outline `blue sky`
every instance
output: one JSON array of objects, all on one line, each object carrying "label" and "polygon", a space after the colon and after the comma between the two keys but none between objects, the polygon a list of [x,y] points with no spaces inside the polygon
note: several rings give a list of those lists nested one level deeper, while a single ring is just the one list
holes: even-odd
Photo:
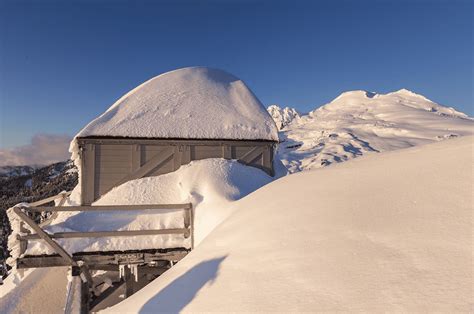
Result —
[{"label": "blue sky", "polygon": [[473,1],[216,1],[0,1],[0,116],[0,148],[9,148],[26,144],[37,134],[73,135],[93,118],[104,111],[119,97],[142,82],[160,73],[185,66],[202,65],[224,69],[243,79],[266,105],[274,103],[295,107],[301,111],[309,111],[333,99],[343,91],[357,89],[385,92],[406,88],[422,94],[433,100],[473,115]]}]

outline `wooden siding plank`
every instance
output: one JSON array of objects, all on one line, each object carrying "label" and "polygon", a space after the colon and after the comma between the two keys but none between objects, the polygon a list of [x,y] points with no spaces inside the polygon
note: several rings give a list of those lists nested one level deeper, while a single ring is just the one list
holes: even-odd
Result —
[{"label": "wooden siding plank", "polygon": [[121,150],[128,151],[130,145],[126,144],[101,144],[102,149],[105,151],[112,151]]},{"label": "wooden siding plank", "polygon": [[107,155],[102,152],[101,156],[102,160],[105,160],[109,162],[124,163],[125,163],[129,162],[130,158],[129,156],[119,155]]},{"label": "wooden siding plank", "polygon": [[[103,154],[101,160],[102,167],[98,167],[100,168],[115,167],[130,168],[131,156],[126,156],[128,157],[122,156],[125,158],[123,159],[128,158],[125,160],[117,161],[108,159],[103,157]],[[130,151],[129,154],[131,154]]]},{"label": "wooden siding plank", "polygon": [[133,172],[140,168],[141,164],[141,150],[140,145],[136,144],[131,146],[132,151],[131,166],[131,171]]},{"label": "wooden siding plank", "polygon": [[114,174],[114,173],[121,174],[126,174],[131,172],[130,164],[129,164],[125,166],[118,167],[110,166],[106,164],[105,164],[97,171],[104,174],[109,174],[107,173]]},{"label": "wooden siding plank", "polygon": [[262,167],[263,165],[263,153],[262,153],[258,155],[253,159],[248,162],[248,165],[250,165]]},{"label": "wooden siding plank", "polygon": [[273,177],[274,176],[273,161],[273,151],[271,146],[268,146],[264,148],[263,159],[262,164],[265,169],[266,172]]},{"label": "wooden siding plank", "polygon": [[232,158],[235,159],[239,159],[253,149],[256,146],[232,146]]},{"label": "wooden siding plank", "polygon": [[238,159],[245,163],[250,163],[263,153],[264,147],[256,146],[254,148]]},{"label": "wooden siding plank", "polygon": [[187,164],[191,162],[191,146],[189,145],[183,145],[183,151],[181,155],[181,165]]},{"label": "wooden siding plank", "polygon": [[232,152],[231,147],[232,146],[226,144],[222,145],[222,157],[226,159],[232,159]]},{"label": "wooden siding plank", "polygon": [[162,153],[155,156],[149,161],[141,167],[135,171],[131,173],[115,184],[115,186],[121,185],[122,184],[128,181],[144,177],[145,176],[151,171],[167,160],[172,157],[174,153],[172,149],[168,149]]},{"label": "wooden siding plank", "polygon": [[182,156],[183,147],[178,145],[174,147],[173,167],[173,171],[176,171],[181,166],[181,162]]},{"label": "wooden siding plank", "polygon": [[145,176],[156,176],[174,171],[174,164],[173,160],[174,158],[172,157],[158,166],[159,167],[156,167],[150,172]]},{"label": "wooden siding plank", "polygon": [[196,145],[194,148],[194,156],[193,160],[198,160],[210,158],[217,158],[222,157],[222,148],[219,146],[200,146]]},{"label": "wooden siding plank", "polygon": [[82,176],[82,204],[90,204],[94,201],[95,191],[95,144],[88,144],[83,147],[82,156],[82,167],[83,171],[81,172]]}]

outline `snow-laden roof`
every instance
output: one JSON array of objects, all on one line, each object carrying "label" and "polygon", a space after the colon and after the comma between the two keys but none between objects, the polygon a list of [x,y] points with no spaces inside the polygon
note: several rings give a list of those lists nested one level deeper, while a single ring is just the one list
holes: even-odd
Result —
[{"label": "snow-laden roof", "polygon": [[122,97],[100,116],[92,121],[76,135],[76,137],[99,136],[158,138],[213,139],[278,140],[278,132],[274,122],[267,112],[265,108],[248,87],[238,78],[224,71],[203,67],[189,67],[165,73],[151,79],[137,87]]}]

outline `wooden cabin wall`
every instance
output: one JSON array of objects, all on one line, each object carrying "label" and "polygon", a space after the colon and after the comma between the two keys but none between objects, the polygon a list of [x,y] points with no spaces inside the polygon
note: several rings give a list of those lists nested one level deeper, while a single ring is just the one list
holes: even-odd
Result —
[{"label": "wooden cabin wall", "polygon": [[274,142],[266,141],[214,141],[208,140],[200,141],[170,140],[96,139],[78,139],[81,150],[82,169],[81,173],[82,197],[82,203],[87,206],[114,187],[127,181],[148,176],[154,176],[171,172],[177,170],[180,166],[188,163],[193,160],[199,160],[209,158],[217,158],[236,159],[245,164],[259,168],[273,176],[274,172],[273,167]]}]

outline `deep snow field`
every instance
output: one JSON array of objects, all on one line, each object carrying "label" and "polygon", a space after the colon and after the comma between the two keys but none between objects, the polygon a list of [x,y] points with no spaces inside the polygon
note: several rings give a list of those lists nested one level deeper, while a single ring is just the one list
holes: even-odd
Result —
[{"label": "deep snow field", "polygon": [[[195,161],[170,174],[130,181],[114,189],[97,201],[95,205],[193,202],[195,210],[196,248],[178,264],[133,296],[110,309],[111,313],[126,312],[289,311],[347,311],[382,312],[469,311],[472,303],[472,262],[473,184],[474,120],[451,108],[444,107],[405,89],[384,95],[358,91],[344,93],[328,104],[305,115],[291,109],[272,106],[268,109],[280,129],[280,145],[275,164],[278,175],[273,179],[260,170],[233,161],[214,159]],[[0,313],[61,312],[66,292],[66,268],[29,270],[22,273],[14,269],[0,288]],[[67,231],[128,230],[182,227],[181,211],[155,212],[145,210],[133,213],[60,213],[45,229],[50,232]],[[58,240],[69,252],[186,246],[190,243],[178,236],[146,236],[126,239],[105,238],[98,240],[72,239]],[[111,132],[115,123],[137,131],[135,121],[128,119],[127,103],[144,99],[139,93],[161,83],[159,77],[145,83],[125,96],[80,132]],[[212,85],[216,77],[229,79],[227,83],[215,87],[226,100],[246,91],[245,85],[235,78],[205,72],[203,85]],[[18,255],[16,218],[9,213],[14,231],[9,240],[12,257],[8,262],[12,264]],[[233,130],[241,135],[259,128],[243,106],[237,106],[250,119]],[[40,241],[29,245],[27,254],[49,253],[49,249]],[[194,75],[202,76],[200,68],[192,68],[176,79],[184,85]],[[68,200],[67,205],[77,205],[81,196],[76,189]],[[171,100],[193,99],[184,94],[171,93]],[[172,113],[155,111],[138,106],[152,116]],[[260,111],[261,104],[249,94],[249,98]],[[55,296],[42,303],[44,292]],[[293,175],[278,179],[287,173],[279,158]],[[268,134],[277,133],[273,124]]]},{"label": "deep snow field", "polygon": [[[232,203],[229,198],[221,197],[219,202],[228,206],[220,224],[186,257],[163,275],[129,298],[106,311],[112,313],[196,312],[275,311],[427,312],[468,312],[472,303],[472,257],[473,163],[474,137],[469,136],[406,149],[367,156],[313,171],[306,171],[281,178]],[[0,300],[0,313],[42,312],[61,312],[61,298],[66,295],[65,269],[38,269],[26,271],[23,277],[17,272],[8,277],[2,289],[3,296]],[[55,295],[47,302],[37,303],[41,292]],[[246,194],[224,187],[225,191],[236,199]],[[206,190],[200,188],[195,190],[206,198]],[[187,172],[183,166],[177,179]],[[211,191],[217,187],[205,184]],[[212,159],[206,163],[220,162]]]},{"label": "deep snow field", "polygon": [[403,89],[398,91],[386,94],[379,94],[362,91],[351,91],[343,93],[331,102],[305,115],[298,114],[294,109],[271,106],[267,109],[279,126],[283,125],[280,134],[279,156],[290,172],[297,172],[303,170],[314,169],[368,154],[405,148],[465,135],[472,135],[474,131],[474,120],[466,115],[451,108],[445,107],[434,102],[421,95]]},{"label": "deep snow field", "polygon": [[106,313],[199,312],[296,312],[308,311],[395,312],[467,312],[472,310],[472,259],[473,161],[474,137],[465,137],[399,151],[369,156],[326,168],[287,176],[267,185],[234,204],[233,214],[213,231],[197,248],[178,264],[138,293],[109,309]]}]

